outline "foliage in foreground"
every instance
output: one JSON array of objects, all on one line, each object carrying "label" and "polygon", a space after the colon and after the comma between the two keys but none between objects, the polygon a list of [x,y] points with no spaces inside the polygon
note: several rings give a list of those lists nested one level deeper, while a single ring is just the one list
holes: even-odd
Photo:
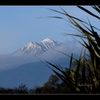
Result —
[{"label": "foliage in foreground", "polygon": [[[82,51],[79,57],[79,59],[74,58],[72,52],[71,56],[60,51],[57,51],[69,57],[70,59],[70,64],[68,74],[59,66],[57,65],[55,65],[49,62],[45,62],[48,64],[49,64],[49,68],[66,84],[66,86],[70,87],[71,90],[75,92],[73,93],[100,93],[100,40],[99,33],[96,32],[96,30],[100,31],[100,29],[97,28],[92,25],[91,24],[89,20],[88,21],[88,22],[82,20],[76,17],[69,15],[65,10],[61,8],[63,12],[58,11],[53,9],[49,9],[51,10],[59,13],[67,17],[68,21],[72,26],[72,28],[76,29],[79,33],[80,34],[67,34],[65,35],[69,35],[80,38],[83,41],[78,41],[85,49],[83,50]],[[97,15],[88,10],[81,6],[76,6],[79,8],[89,14],[93,17],[99,20],[100,20],[100,17]],[[100,6],[91,6],[92,8],[100,14]],[[77,62],[73,70],[72,66],[73,62]],[[52,17],[55,18],[64,19],[63,17],[55,16]],[[86,49],[88,52],[89,53],[86,53]]]},{"label": "foliage in foreground", "polygon": [[19,86],[19,87],[12,88],[8,88],[0,87],[0,94],[28,94],[28,87],[27,89],[26,85],[22,84],[20,85]]}]

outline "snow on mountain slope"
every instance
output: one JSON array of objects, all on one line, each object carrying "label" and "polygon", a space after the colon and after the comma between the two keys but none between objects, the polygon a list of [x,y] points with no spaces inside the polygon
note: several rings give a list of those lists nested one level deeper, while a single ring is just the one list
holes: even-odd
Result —
[{"label": "snow on mountain slope", "polygon": [[51,49],[61,45],[61,43],[50,39],[48,38],[45,39],[40,42],[41,43],[35,42],[30,42],[20,49],[13,53],[13,55],[16,55],[27,54],[31,53],[36,54],[41,54],[48,50],[49,49]]},{"label": "snow on mountain slope", "polygon": [[45,49],[45,50],[57,47],[58,45],[59,47],[61,43],[50,39],[48,38],[44,39],[41,43],[41,45],[43,45]]}]

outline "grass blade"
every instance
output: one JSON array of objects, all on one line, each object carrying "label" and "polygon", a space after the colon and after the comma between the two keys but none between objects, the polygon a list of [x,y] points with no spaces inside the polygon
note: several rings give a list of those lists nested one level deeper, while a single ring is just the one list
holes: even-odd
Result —
[{"label": "grass blade", "polygon": [[76,6],[86,12],[92,16],[95,17],[100,20],[100,17],[99,17],[88,10],[83,7],[79,6]]}]

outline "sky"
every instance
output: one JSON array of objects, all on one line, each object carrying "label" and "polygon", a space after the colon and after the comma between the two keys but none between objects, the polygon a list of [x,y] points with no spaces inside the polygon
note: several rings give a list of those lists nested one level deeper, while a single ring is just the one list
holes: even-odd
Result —
[{"label": "sky", "polygon": [[[62,35],[62,33],[72,33],[76,31],[70,27],[68,22],[64,21],[64,20],[52,18],[47,18],[50,16],[60,16],[65,18],[66,17],[56,12],[50,10],[47,8],[54,9],[59,11],[63,11],[59,8],[61,7],[65,10],[70,14],[76,17],[80,18],[84,20],[87,20],[88,17],[89,19],[94,26],[98,26],[98,20],[97,20],[75,6],[38,6],[13,6],[9,5],[11,6],[0,6],[0,54],[9,54],[14,52],[25,45],[26,44],[32,41],[39,42],[41,42],[43,39],[48,38],[61,42],[70,41],[72,41],[72,37],[70,37]],[[91,11],[96,13],[93,9],[88,6],[83,6],[86,8],[90,9]]]}]

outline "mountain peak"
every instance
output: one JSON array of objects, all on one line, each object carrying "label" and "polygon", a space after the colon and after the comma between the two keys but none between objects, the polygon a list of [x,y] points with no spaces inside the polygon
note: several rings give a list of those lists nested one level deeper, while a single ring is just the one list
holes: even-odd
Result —
[{"label": "mountain peak", "polygon": [[48,50],[49,49],[55,48],[56,47],[60,45],[61,43],[58,42],[48,38],[45,38],[45,39],[40,42],[41,43],[35,42],[30,42],[18,50],[14,53],[12,54],[27,54],[31,53],[36,54],[41,54]]},{"label": "mountain peak", "polygon": [[49,38],[45,38],[45,39],[41,41],[51,41],[51,39]]}]

